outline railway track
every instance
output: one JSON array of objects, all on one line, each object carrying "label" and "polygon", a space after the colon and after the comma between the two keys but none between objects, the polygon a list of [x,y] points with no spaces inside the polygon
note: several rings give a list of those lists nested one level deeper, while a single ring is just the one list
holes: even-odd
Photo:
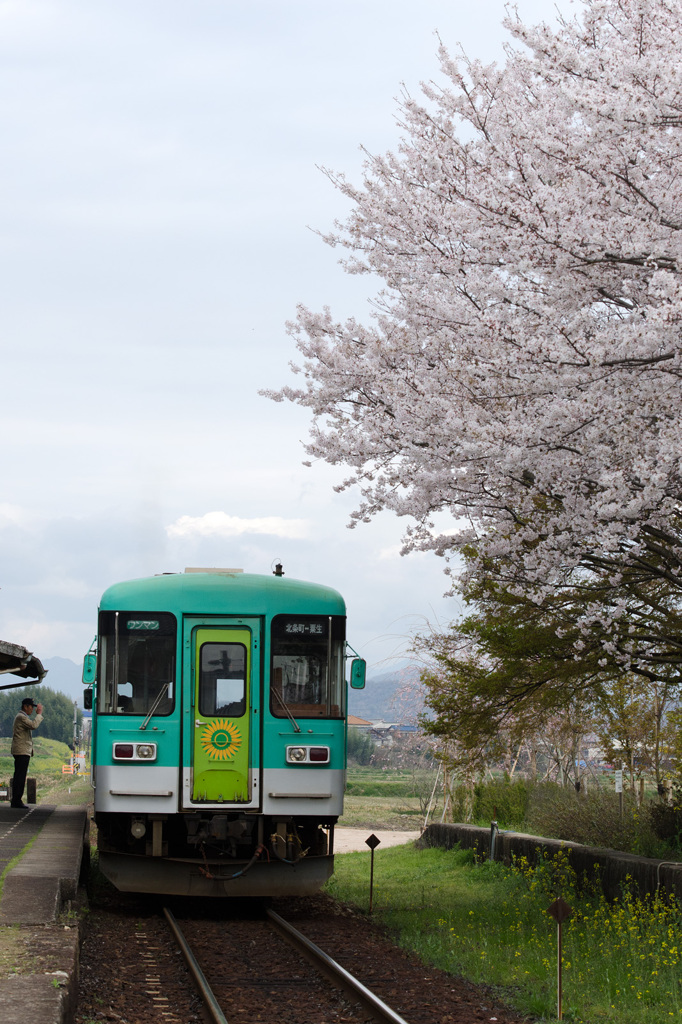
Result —
[{"label": "railway track", "polygon": [[[275,930],[276,917],[268,917],[250,900],[229,907],[216,901],[174,900],[170,907],[206,980],[222,1018],[205,1009],[169,925],[157,901],[103,892],[89,915],[81,950],[79,999],[72,1024],[214,1024],[217,1019],[236,1024],[356,1024],[379,1020],[420,1024],[524,1024],[519,1016],[500,1004],[492,993],[425,965],[396,946],[366,917],[322,894],[310,898],[279,900],[275,908],[306,937],[296,949]],[[320,958],[305,940],[311,940],[332,955],[323,963],[324,976],[302,957]],[[367,988],[387,1007],[383,1012],[370,996],[371,1006],[357,993]],[[346,971],[362,982],[348,994]],[[344,990],[334,989],[327,979],[330,970]],[[339,973],[330,962],[332,956],[346,970]]]},{"label": "railway track", "polygon": [[[311,965],[316,974],[325,978],[337,990],[343,993],[351,1005],[340,1010],[344,1022],[353,1020],[381,1024],[408,1024],[401,1016],[326,953],[283,918],[272,910],[266,910],[267,923],[277,936],[291,947]],[[224,1011],[188,941],[170,909],[164,906],[163,912],[197,986],[206,1010],[214,1024],[232,1024],[238,1017],[228,1017]],[[245,979],[242,963],[239,972],[230,979],[221,979],[220,990],[230,987],[230,1005],[235,1005],[235,988],[243,989],[253,997],[253,985]],[[292,991],[302,986],[309,990],[310,980],[298,972],[291,977],[290,986]],[[331,1020],[332,1008],[327,1004],[324,1017],[319,1017],[320,1021]],[[352,1005],[360,1008],[360,1015],[348,1016],[353,1012]],[[282,993],[282,979],[278,977],[278,992]],[[266,984],[272,987],[275,981],[270,977]],[[264,965],[258,963],[257,970]]]}]

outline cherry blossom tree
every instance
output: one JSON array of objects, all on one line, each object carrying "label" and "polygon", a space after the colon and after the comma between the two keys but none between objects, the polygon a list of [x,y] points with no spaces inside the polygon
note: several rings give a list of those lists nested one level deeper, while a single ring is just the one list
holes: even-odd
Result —
[{"label": "cherry blossom tree", "polygon": [[[448,557],[469,545],[469,572],[479,575],[485,559],[496,559],[508,588],[539,601],[595,572],[618,588],[625,572],[664,584],[679,596],[682,549],[680,464],[682,280],[682,8],[677,0],[582,0],[580,18],[529,28],[512,15],[505,23],[512,38],[503,66],[486,65],[440,48],[441,83],[424,85],[421,101],[405,94],[400,105],[402,140],[397,152],[367,157],[361,185],[329,173],[336,186],[352,201],[352,213],[326,240],[347,250],[346,271],[377,276],[380,285],[368,323],[335,320],[330,310],[300,309],[291,329],[300,353],[301,387],[284,387],[272,396],[309,407],[314,417],[308,454],[351,469],[342,487],[358,486],[362,496],[353,521],[365,521],[384,508],[410,518],[404,549],[431,549]],[[606,615],[601,602],[584,606],[585,629]],[[609,622],[625,614],[626,598],[609,606]]]}]

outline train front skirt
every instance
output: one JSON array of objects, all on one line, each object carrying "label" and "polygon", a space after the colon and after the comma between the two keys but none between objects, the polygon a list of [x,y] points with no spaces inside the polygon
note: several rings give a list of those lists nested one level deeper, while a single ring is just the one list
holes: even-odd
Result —
[{"label": "train front skirt", "polygon": [[310,895],[316,893],[333,873],[334,855],[306,857],[297,864],[289,864],[265,859],[252,864],[245,872],[239,873],[248,864],[199,865],[196,860],[160,858],[143,858],[120,853],[99,852],[99,866],[104,875],[121,891],[139,892],[204,897],[258,897]]}]

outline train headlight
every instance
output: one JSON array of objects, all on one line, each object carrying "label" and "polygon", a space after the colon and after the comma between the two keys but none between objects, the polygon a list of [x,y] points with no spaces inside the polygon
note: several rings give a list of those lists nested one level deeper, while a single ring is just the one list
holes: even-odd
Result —
[{"label": "train headlight", "polygon": [[133,819],[131,826],[131,832],[134,837],[138,839],[143,837],[146,832],[146,827],[145,823],[143,819]]},{"label": "train headlight", "polygon": [[290,746],[286,748],[286,761],[289,763],[308,764],[312,763],[323,764],[328,764],[330,760],[330,747],[304,746]]},{"label": "train headlight", "polygon": [[157,753],[157,743],[125,743],[117,742],[113,744],[113,757],[114,761],[152,761],[156,759]]}]

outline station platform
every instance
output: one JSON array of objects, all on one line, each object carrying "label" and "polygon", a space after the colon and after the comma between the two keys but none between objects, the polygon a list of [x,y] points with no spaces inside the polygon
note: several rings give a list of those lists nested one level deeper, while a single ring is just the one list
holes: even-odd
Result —
[{"label": "station platform", "polygon": [[89,817],[87,805],[61,806],[37,804],[20,811],[0,802],[0,873],[5,873],[0,894],[0,1020],[6,1024],[69,1024],[74,1015],[78,989],[79,929],[78,902],[86,898],[79,889]]}]

